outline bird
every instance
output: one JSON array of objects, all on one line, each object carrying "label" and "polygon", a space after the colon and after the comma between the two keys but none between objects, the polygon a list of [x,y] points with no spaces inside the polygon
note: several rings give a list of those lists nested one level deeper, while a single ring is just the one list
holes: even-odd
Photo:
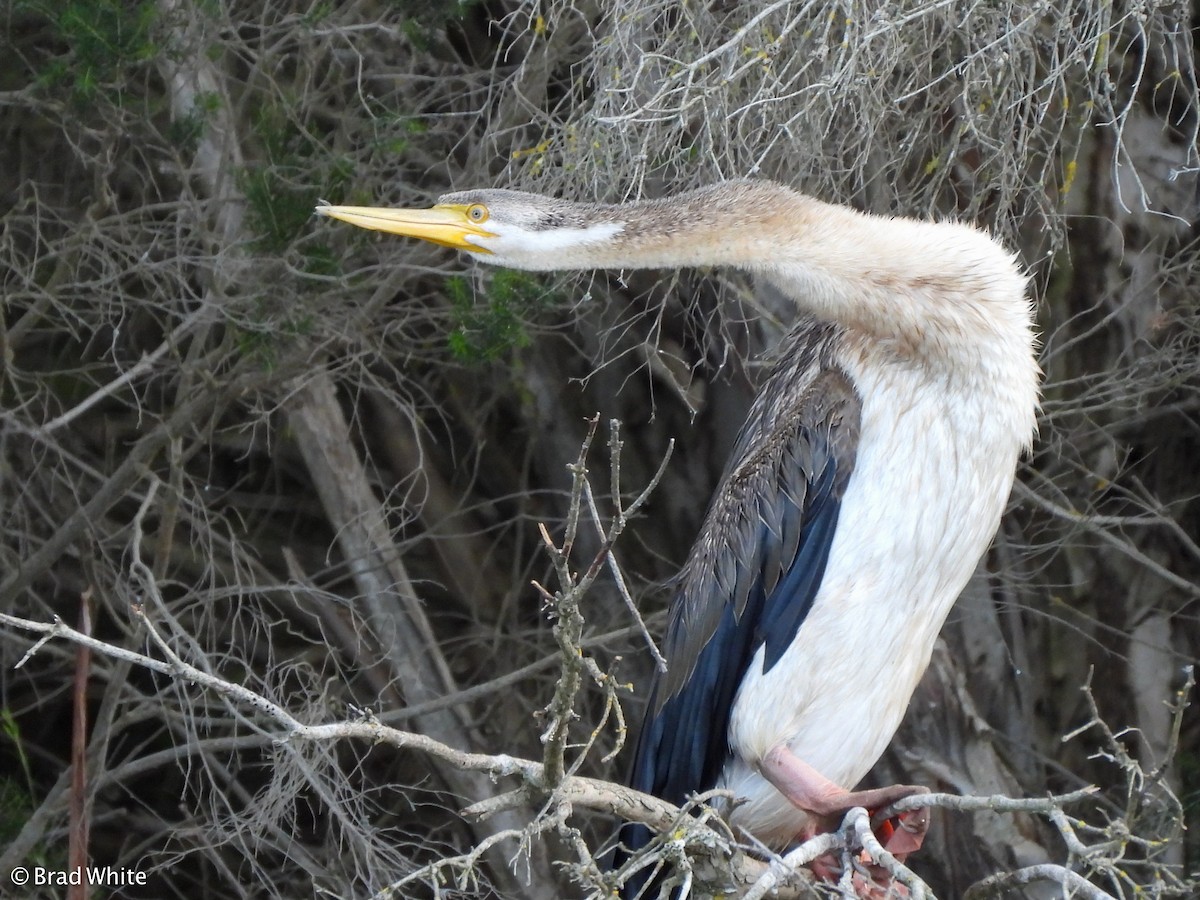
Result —
[{"label": "bird", "polygon": [[[910,785],[855,789],[894,736],[928,662],[945,619],[995,537],[1022,457],[1035,439],[1040,386],[1033,304],[1017,257],[986,232],[967,223],[881,216],[826,202],[769,180],[726,181],[667,197],[616,204],[578,202],[497,188],[447,193],[429,210],[319,205],[317,213],[356,225],[452,247],[483,263],[528,270],[730,267],[750,273],[795,304],[795,322],[774,352],[774,364],[757,391],[694,543],[674,583],[663,645],[667,672],[654,676],[630,771],[629,785],[677,804],[713,788],[737,798],[726,807],[731,829],[771,849],[781,849],[836,824],[836,816],[854,806],[876,809],[926,789]],[[928,819],[915,815],[898,830],[890,847],[901,857],[920,845]],[[628,851],[652,840],[647,827],[631,825],[620,834]]]}]

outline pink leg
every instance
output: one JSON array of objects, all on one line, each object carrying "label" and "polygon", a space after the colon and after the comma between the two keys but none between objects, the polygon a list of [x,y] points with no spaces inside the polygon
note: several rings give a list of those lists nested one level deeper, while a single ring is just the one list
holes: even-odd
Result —
[{"label": "pink leg", "polygon": [[[770,750],[759,766],[765,778],[792,803],[809,814],[812,820],[801,836],[803,840],[821,831],[835,827],[834,817],[857,805],[875,811],[902,798],[929,791],[922,786],[898,785],[863,791],[849,791],[834,783],[798,757],[783,743]],[[927,810],[919,809],[903,813],[877,825],[877,833],[884,848],[901,860],[920,847],[928,827],[929,819]],[[866,898],[896,896],[888,892],[901,886],[892,886],[885,870],[879,869],[878,873],[872,871],[873,884],[856,875],[855,882],[860,896]],[[840,875],[840,866],[835,860],[822,858],[814,861],[811,867],[818,877],[832,881]],[[897,895],[906,896],[907,892],[899,889]]]},{"label": "pink leg", "polygon": [[869,810],[884,807],[904,797],[927,792],[927,788],[910,785],[896,785],[864,791],[849,791],[832,782],[798,757],[785,744],[779,744],[767,753],[759,767],[765,778],[797,807],[819,817],[827,817],[860,805]]}]

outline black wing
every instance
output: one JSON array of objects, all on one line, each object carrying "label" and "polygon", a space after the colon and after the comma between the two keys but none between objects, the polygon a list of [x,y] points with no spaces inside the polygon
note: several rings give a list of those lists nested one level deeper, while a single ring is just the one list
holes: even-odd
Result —
[{"label": "black wing", "polygon": [[[853,468],[858,439],[860,403],[850,379],[835,363],[832,354],[841,333],[833,326],[809,322],[794,330],[780,347],[781,358],[753,404],[694,547],[679,578],[664,643],[668,672],[655,680],[633,762],[630,786],[680,805],[692,794],[713,788],[729,756],[728,725],[736,692],[758,648],[765,645],[764,666],[769,671],[792,642],[812,604],[823,576],[844,490]],[[621,841],[630,851],[646,844],[651,834],[644,826],[627,825]]]}]

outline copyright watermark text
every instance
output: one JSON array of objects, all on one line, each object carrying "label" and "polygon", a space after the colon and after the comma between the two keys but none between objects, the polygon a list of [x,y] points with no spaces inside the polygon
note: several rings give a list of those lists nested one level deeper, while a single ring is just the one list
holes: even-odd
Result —
[{"label": "copyright watermark text", "polygon": [[92,866],[72,869],[51,869],[39,866],[15,867],[10,873],[10,879],[15,886],[54,886],[85,885],[103,887],[112,887],[146,885],[148,877],[147,873],[134,869],[109,866],[97,867]]}]

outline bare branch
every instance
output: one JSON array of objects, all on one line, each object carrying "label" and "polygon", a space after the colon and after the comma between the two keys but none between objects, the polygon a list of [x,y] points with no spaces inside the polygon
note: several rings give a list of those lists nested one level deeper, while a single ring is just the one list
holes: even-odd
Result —
[{"label": "bare branch", "polygon": [[1031,884],[1040,881],[1048,881],[1059,885],[1073,896],[1077,896],[1091,900],[1116,900],[1116,898],[1092,885],[1076,873],[1062,866],[1053,864],[1042,864],[996,874],[973,885],[964,893],[963,900],[983,900],[987,898],[1009,896],[1014,887]]}]

